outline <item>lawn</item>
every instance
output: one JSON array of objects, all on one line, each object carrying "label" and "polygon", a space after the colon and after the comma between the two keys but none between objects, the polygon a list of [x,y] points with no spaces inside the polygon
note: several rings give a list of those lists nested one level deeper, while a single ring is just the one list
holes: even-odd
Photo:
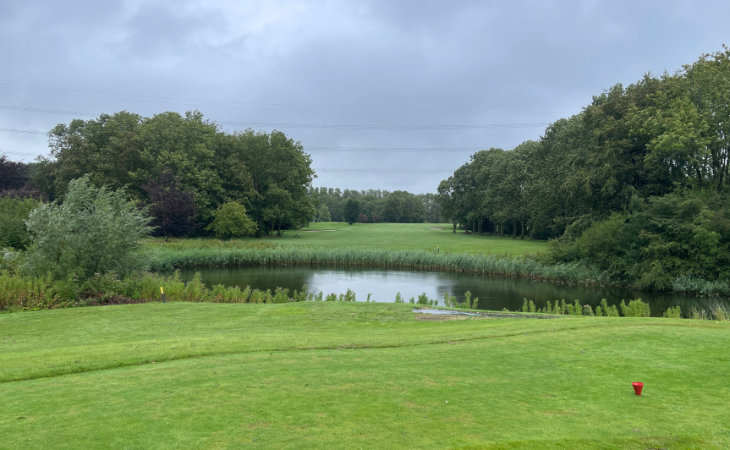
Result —
[{"label": "lawn", "polygon": [[[638,318],[604,318],[423,320],[411,311],[412,305],[392,304],[312,302],[280,305],[159,303],[0,314],[0,447],[7,448],[189,448],[289,447],[310,448],[393,448],[476,447],[727,448],[730,444],[727,374],[730,370],[730,324],[702,321]],[[646,384],[642,397],[633,395],[631,381],[642,381]]]},{"label": "lawn", "polygon": [[324,248],[356,248],[398,250],[420,250],[432,252],[487,254],[515,256],[524,255],[534,255],[546,249],[546,242],[542,241],[505,237],[467,234],[462,231],[452,232],[451,224],[431,224],[427,223],[409,224],[383,223],[357,223],[352,225],[336,222],[312,223],[309,227],[298,230],[285,231],[281,237],[235,239],[224,243],[214,239],[181,239],[163,243],[161,239],[148,239],[145,244],[149,247],[164,246],[168,248],[215,247],[290,247],[300,246]]}]

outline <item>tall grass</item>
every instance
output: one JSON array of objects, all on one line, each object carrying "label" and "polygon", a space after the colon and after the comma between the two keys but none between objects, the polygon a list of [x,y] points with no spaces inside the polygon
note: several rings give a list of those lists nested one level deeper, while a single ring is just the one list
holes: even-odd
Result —
[{"label": "tall grass", "polygon": [[[13,311],[51,309],[64,307],[126,303],[138,303],[163,300],[161,287],[164,291],[166,301],[235,303],[280,303],[298,301],[317,300],[316,296],[305,291],[301,292],[278,288],[273,293],[269,290],[263,291],[249,287],[215,285],[209,288],[203,283],[199,274],[187,282],[182,281],[178,272],[168,276],[149,273],[134,275],[121,280],[109,275],[98,275],[82,283],[72,279],[66,280],[53,280],[50,276],[42,277],[30,277],[13,274],[3,270],[0,274],[0,311]],[[349,291],[341,297],[354,302],[354,295]]]},{"label": "tall grass", "polygon": [[719,281],[713,281],[694,278],[687,276],[680,276],[673,281],[672,286],[672,291],[681,292],[696,293],[697,295],[710,297],[717,296],[730,296],[730,284]]},{"label": "tall grass", "polygon": [[698,319],[720,321],[730,321],[730,306],[719,301],[715,300],[704,305],[700,305],[692,307],[689,312],[689,318]]},{"label": "tall grass", "polygon": [[603,273],[579,264],[564,264],[548,265],[527,257],[514,257],[457,253],[438,253],[422,251],[397,251],[350,248],[336,249],[297,247],[264,249],[256,248],[193,248],[172,250],[161,248],[148,252],[151,271],[169,271],[180,268],[195,267],[287,266],[294,265],[340,267],[364,267],[394,269],[464,272],[588,284],[609,284],[608,279]]}]

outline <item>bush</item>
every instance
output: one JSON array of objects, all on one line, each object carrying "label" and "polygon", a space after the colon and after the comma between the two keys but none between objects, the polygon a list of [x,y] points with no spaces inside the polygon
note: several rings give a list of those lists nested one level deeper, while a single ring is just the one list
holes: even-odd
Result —
[{"label": "bush", "polygon": [[256,225],[248,216],[245,207],[237,202],[231,201],[220,206],[213,214],[214,220],[206,229],[213,231],[218,238],[226,240],[232,237],[238,237],[251,236],[255,234],[257,229]]},{"label": "bush", "polygon": [[148,218],[127,199],[123,190],[113,191],[92,186],[87,176],[70,182],[63,204],[55,202],[43,205],[31,211],[26,222],[32,242],[27,252],[27,268],[31,274],[40,275],[51,273],[55,279],[66,279],[73,275],[82,280],[92,277],[97,273],[114,273],[124,275],[143,266],[141,257],[137,251],[139,239],[149,234]]},{"label": "bush", "polygon": [[677,319],[681,317],[681,310],[680,306],[673,306],[675,307],[670,307],[663,313],[663,317],[668,318],[675,318]]},{"label": "bush", "polygon": [[650,309],[649,304],[644,302],[640,299],[636,299],[630,301],[628,305],[622,300],[620,305],[620,309],[623,316],[628,317],[650,317]]}]

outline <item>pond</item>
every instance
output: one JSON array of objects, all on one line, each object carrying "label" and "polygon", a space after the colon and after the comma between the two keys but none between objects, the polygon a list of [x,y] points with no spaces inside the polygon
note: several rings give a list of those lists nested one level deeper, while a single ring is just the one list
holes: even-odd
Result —
[{"label": "pond", "polygon": [[708,300],[698,297],[676,294],[634,291],[629,289],[574,286],[520,279],[504,278],[464,273],[402,271],[395,270],[337,269],[300,267],[257,267],[245,268],[188,269],[180,271],[184,280],[191,280],[195,272],[200,272],[204,283],[210,286],[215,284],[247,286],[263,290],[279,287],[300,291],[304,288],[313,293],[323,292],[325,296],[331,293],[343,294],[349,289],[355,292],[357,301],[366,301],[369,293],[371,301],[384,302],[393,302],[399,292],[406,302],[424,293],[431,299],[439,299],[439,305],[444,305],[443,299],[446,293],[456,297],[459,302],[463,301],[465,291],[471,291],[472,298],[479,297],[479,309],[499,310],[506,309],[513,311],[521,310],[524,298],[533,300],[538,308],[545,306],[546,302],[562,299],[572,302],[577,299],[583,304],[598,305],[604,297],[609,303],[618,305],[622,300],[641,298],[650,304],[652,315],[659,316],[670,306],[680,306],[684,315],[693,306]]}]

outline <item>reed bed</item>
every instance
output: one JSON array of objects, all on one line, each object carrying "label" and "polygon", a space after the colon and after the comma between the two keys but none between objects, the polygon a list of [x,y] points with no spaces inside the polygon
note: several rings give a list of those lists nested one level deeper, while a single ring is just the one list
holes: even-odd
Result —
[{"label": "reed bed", "polygon": [[563,264],[547,265],[531,258],[459,253],[442,253],[422,251],[398,251],[350,248],[336,249],[299,247],[262,249],[258,248],[218,248],[156,249],[148,253],[151,271],[170,271],[182,268],[228,267],[279,266],[295,266],[362,267],[407,270],[463,272],[587,284],[610,284],[610,280],[602,273],[579,264]]}]

